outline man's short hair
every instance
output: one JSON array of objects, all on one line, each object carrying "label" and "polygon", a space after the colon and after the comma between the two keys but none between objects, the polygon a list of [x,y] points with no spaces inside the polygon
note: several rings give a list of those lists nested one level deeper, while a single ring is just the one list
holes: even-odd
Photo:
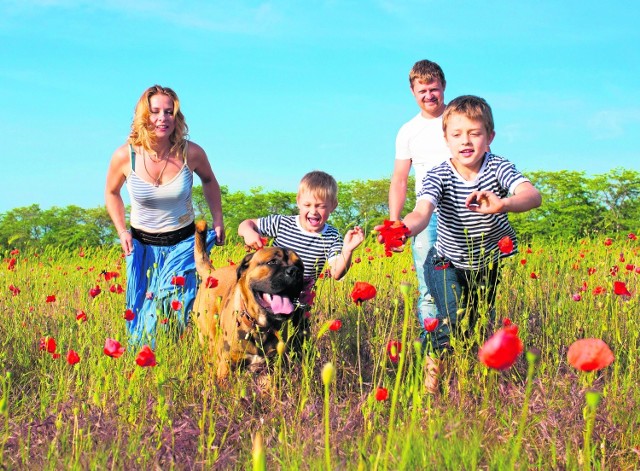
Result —
[{"label": "man's short hair", "polygon": [[413,87],[415,81],[417,80],[421,82],[428,83],[438,79],[444,89],[446,86],[446,82],[443,70],[441,68],[437,63],[427,60],[422,60],[415,63],[410,72],[409,75],[410,86]]}]

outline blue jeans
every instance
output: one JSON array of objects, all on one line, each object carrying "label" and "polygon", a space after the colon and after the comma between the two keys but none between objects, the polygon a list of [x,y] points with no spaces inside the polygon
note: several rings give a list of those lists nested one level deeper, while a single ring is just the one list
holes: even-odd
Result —
[{"label": "blue jeans", "polygon": [[[439,351],[448,348],[451,334],[465,336],[474,331],[481,314],[478,309],[487,307],[488,328],[495,322],[495,310],[494,306],[500,272],[500,266],[497,261],[490,266],[477,270],[468,270],[455,267],[454,263],[443,257],[438,256],[436,249],[432,247],[428,254],[424,269],[425,278],[437,306],[439,323],[436,330],[428,334],[428,338],[434,351]],[[459,327],[459,320],[466,315],[470,316],[468,330],[462,331]]]},{"label": "blue jeans", "polygon": [[427,227],[413,238],[411,246],[414,264],[418,280],[418,287],[419,293],[417,315],[420,327],[422,331],[420,336],[423,340],[427,334],[424,330],[424,320],[427,318],[436,318],[438,312],[429,288],[426,281],[424,267],[428,252],[432,248],[436,241],[437,235],[437,213],[434,212]]},{"label": "blue jeans", "polygon": [[[177,335],[181,334],[187,325],[194,302],[198,286],[194,255],[194,236],[191,236],[173,246],[157,246],[144,244],[134,238],[132,253],[126,257],[127,271],[126,308],[132,310],[135,315],[134,319],[126,323],[130,345],[135,347],[147,344],[153,349],[156,343],[156,335],[159,321],[164,318],[171,319]],[[210,229],[207,234],[206,248],[208,253],[216,242],[216,232]],[[170,284],[174,276],[182,276],[186,279],[183,287]],[[181,302],[179,309],[174,310],[172,304],[173,300]],[[166,331],[168,326],[162,326]]]}]

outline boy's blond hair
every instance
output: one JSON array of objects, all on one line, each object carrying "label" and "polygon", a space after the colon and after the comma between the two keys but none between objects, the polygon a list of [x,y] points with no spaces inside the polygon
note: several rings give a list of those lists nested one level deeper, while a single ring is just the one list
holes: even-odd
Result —
[{"label": "boy's blond hair", "polygon": [[416,62],[410,71],[409,78],[410,85],[412,88],[416,80],[424,83],[428,83],[437,80],[442,84],[443,90],[446,86],[446,82],[443,70],[441,68],[437,63],[427,60],[423,60]]},{"label": "boy's blond hair", "polygon": [[299,184],[298,195],[299,196],[304,192],[308,192],[321,199],[333,205],[337,205],[337,200],[338,186],[336,181],[332,176],[325,172],[321,171],[312,171],[303,176]]},{"label": "boy's blond hair", "polygon": [[442,121],[443,131],[446,133],[448,122],[452,114],[461,114],[471,120],[483,122],[482,123],[489,136],[494,132],[494,122],[491,108],[483,98],[471,95],[464,95],[456,98],[449,103],[446,107],[442,117]]}]

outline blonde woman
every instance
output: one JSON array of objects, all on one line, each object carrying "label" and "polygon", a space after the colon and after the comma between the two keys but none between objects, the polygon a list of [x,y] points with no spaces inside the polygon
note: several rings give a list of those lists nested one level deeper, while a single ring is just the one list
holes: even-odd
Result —
[{"label": "blonde woman", "polygon": [[[194,212],[192,202],[193,172],[200,178],[204,194],[214,223],[207,239],[209,250],[214,244],[223,245],[225,240],[220,188],[205,152],[201,147],[187,139],[188,128],[176,93],[170,88],[154,85],[143,92],[137,103],[129,137],[126,142],[113,153],[107,173],[105,195],[106,207],[116,229],[127,263],[126,317],[130,343],[155,345],[155,336],[159,320],[175,327],[175,334],[180,334],[186,325],[197,289],[193,254],[194,232]],[[131,206],[128,228],[121,191],[126,184]]]}]

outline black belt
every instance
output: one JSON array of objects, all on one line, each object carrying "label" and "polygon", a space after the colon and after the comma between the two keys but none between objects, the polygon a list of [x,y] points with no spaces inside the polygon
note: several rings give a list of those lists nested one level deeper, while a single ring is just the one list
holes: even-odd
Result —
[{"label": "black belt", "polygon": [[131,233],[133,238],[145,244],[159,246],[172,246],[186,239],[195,233],[195,224],[193,221],[188,225],[178,230],[162,233],[150,233],[131,227]]}]

